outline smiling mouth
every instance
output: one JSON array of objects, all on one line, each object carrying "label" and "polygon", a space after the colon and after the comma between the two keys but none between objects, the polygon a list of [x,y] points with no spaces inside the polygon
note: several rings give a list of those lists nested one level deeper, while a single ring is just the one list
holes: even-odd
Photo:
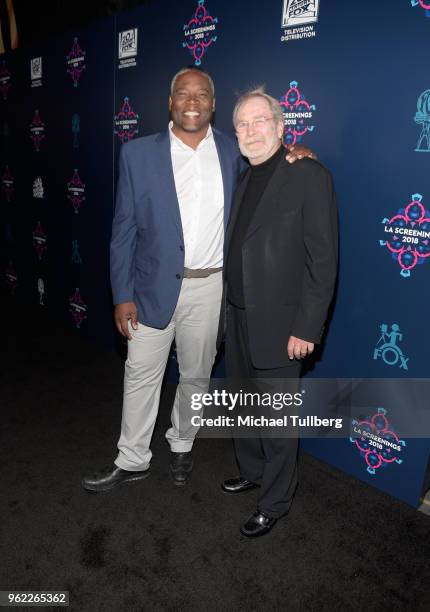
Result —
[{"label": "smiling mouth", "polygon": [[195,111],[188,111],[183,114],[187,117],[199,117],[200,115],[201,114]]}]

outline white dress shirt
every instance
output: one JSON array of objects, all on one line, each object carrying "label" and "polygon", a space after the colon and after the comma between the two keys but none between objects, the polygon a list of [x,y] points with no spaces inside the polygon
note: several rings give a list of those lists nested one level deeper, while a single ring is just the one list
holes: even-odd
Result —
[{"label": "white dress shirt", "polygon": [[223,263],[224,217],[224,197],[223,184],[220,164],[211,126],[209,127],[206,135],[195,150],[182,142],[172,131],[172,121],[169,125],[171,153],[175,185],[179,204],[184,239],[185,257],[184,267],[194,269],[200,269],[221,267]]}]

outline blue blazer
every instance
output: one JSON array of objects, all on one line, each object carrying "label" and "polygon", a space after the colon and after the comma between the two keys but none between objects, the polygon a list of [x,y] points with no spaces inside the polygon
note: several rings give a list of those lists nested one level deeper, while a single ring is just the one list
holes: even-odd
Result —
[{"label": "blue blazer", "polygon": [[[119,177],[110,251],[111,282],[114,304],[134,301],[138,310],[138,320],[142,324],[161,329],[168,325],[177,303],[183,277],[184,259],[184,241],[179,206],[175,186],[171,156],[169,130],[164,132],[130,141],[121,147],[119,165]],[[228,222],[234,190],[240,173],[245,166],[236,143],[233,139],[213,128],[213,132],[221,167],[224,192],[224,226]]]}]

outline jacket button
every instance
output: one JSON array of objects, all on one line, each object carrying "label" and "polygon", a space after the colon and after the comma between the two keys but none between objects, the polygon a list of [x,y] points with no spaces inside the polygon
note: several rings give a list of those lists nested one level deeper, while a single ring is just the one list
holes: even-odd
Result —
[{"label": "jacket button", "polygon": [[178,279],[182,278],[181,277],[181,276],[178,272],[176,275],[177,280]]},{"label": "jacket button", "polygon": [[181,244],[179,248],[180,248],[180,251],[184,251],[184,248]]}]

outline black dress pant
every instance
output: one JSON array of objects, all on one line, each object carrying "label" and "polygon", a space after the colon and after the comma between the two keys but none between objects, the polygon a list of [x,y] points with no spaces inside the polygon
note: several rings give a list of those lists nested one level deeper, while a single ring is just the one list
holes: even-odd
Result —
[{"label": "black dress pant", "polygon": [[[258,509],[264,512],[270,517],[279,518],[288,512],[297,486],[297,460],[298,438],[278,438],[262,433],[253,438],[234,437],[235,454],[241,477],[261,486],[258,504]],[[273,369],[258,369],[253,366],[250,356],[245,310],[229,304],[227,310],[227,318],[225,352],[226,374],[229,379],[299,379],[301,370],[301,363],[295,360],[285,367]],[[258,380],[252,380],[253,392],[258,388]],[[283,383],[276,384],[276,392],[282,387]],[[293,381],[290,381],[289,390]]]}]

